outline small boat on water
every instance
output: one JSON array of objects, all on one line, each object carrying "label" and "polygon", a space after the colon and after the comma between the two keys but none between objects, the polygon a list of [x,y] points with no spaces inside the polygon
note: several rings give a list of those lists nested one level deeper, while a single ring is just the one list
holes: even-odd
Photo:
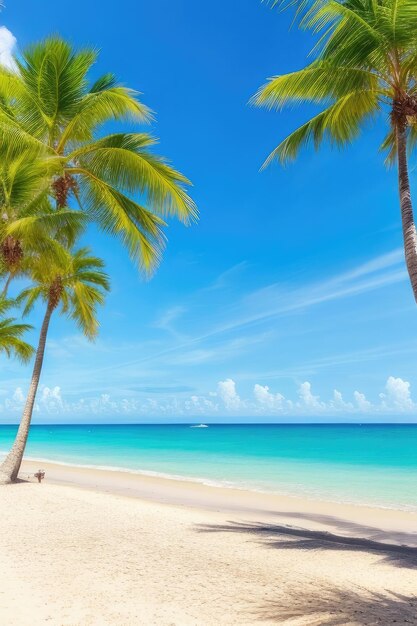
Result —
[{"label": "small boat on water", "polygon": [[192,425],[189,427],[194,428],[208,428],[208,425],[204,424],[199,424],[197,425]]}]

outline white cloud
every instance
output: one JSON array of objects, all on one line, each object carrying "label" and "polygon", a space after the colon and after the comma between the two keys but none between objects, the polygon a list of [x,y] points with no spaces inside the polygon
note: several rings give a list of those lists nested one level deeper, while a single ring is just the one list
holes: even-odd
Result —
[{"label": "white cloud", "polygon": [[12,401],[17,404],[23,404],[25,400],[25,397],[21,388],[22,387],[17,387],[14,392],[12,396]]},{"label": "white cloud", "polygon": [[301,400],[301,405],[310,410],[312,409],[321,411],[325,406],[320,400],[319,396],[312,395],[311,387],[311,383],[307,381],[300,385],[298,392],[298,394]]},{"label": "white cloud", "polygon": [[410,383],[400,378],[397,378],[390,376],[387,381],[385,386],[386,392],[380,394],[382,405],[389,409],[392,408],[402,412],[412,410],[417,407],[412,400],[410,389]]},{"label": "white cloud", "polygon": [[54,401],[60,403],[58,404],[62,404],[61,389],[58,385],[52,388],[46,386],[42,388],[41,393],[41,401],[44,402]]},{"label": "white cloud", "polygon": [[47,386],[41,386],[38,393],[35,407],[36,413],[43,413],[52,414],[64,412],[65,406],[61,393],[61,388],[58,386],[51,388]]},{"label": "white cloud", "polygon": [[335,389],[333,393],[333,398],[330,403],[330,407],[331,406],[337,411],[352,412],[354,407],[352,403],[345,401],[341,392]]},{"label": "white cloud", "polygon": [[236,383],[231,379],[226,379],[228,380],[218,382],[218,395],[221,399],[228,410],[238,410],[241,406],[241,400],[239,396],[236,391]]},{"label": "white cloud", "polygon": [[285,397],[279,393],[272,394],[268,386],[263,386],[259,384],[255,384],[253,392],[254,392],[255,400],[263,407],[271,409],[277,409],[279,410],[284,408]]},{"label": "white cloud", "polygon": [[356,402],[358,410],[362,412],[369,412],[372,406],[371,402],[368,401],[363,393],[356,391],[354,391],[354,398]]},{"label": "white cloud", "polygon": [[216,413],[218,410],[218,404],[217,404],[208,398],[201,396],[192,395],[190,399],[184,402],[184,408],[186,412],[190,413],[190,415],[199,414]]},{"label": "white cloud", "polygon": [[16,64],[13,57],[13,53],[16,43],[16,39],[14,36],[5,26],[0,26],[0,64],[12,70],[16,70]]}]

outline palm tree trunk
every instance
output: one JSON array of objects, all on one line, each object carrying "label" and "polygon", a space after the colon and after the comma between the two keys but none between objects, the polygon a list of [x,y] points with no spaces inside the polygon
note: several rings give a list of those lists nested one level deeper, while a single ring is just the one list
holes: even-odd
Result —
[{"label": "palm tree trunk", "polygon": [[8,291],[11,281],[13,277],[12,272],[9,272],[8,276],[3,288],[2,292],[2,296],[5,298],[7,297]]},{"label": "palm tree trunk", "polygon": [[406,128],[397,124],[396,130],[398,165],[399,191],[405,256],[407,268],[415,300],[417,301],[417,233],[414,219],[409,179],[407,159],[407,147]]},{"label": "palm tree trunk", "polygon": [[30,385],[22,417],[14,443],[8,455],[0,467],[0,483],[8,483],[16,481],[20,468],[28,437],[35,400],[40,378],[43,363],[45,347],[50,320],[54,308],[49,302],[45,315],[42,326]]}]

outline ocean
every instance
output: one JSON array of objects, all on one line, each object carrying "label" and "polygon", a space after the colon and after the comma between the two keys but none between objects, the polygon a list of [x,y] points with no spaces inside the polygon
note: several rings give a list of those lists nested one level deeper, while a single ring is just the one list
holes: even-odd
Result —
[{"label": "ocean", "polygon": [[[114,468],[151,475],[180,478],[227,487],[235,487],[266,492],[413,511],[417,511],[417,425],[211,425],[207,428],[194,428],[186,425],[34,425],[31,430],[26,457],[84,466]],[[17,427],[0,426],[0,456],[4,456],[13,439]]]}]

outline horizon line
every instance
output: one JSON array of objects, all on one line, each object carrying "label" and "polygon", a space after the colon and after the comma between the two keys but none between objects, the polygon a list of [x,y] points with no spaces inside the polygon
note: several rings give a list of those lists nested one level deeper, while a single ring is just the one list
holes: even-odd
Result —
[{"label": "horizon line", "polygon": [[[198,422],[213,426],[364,426],[417,426],[417,420],[413,422],[400,421],[392,422],[374,422],[376,421],[348,422],[208,422],[210,421]],[[195,420],[188,422],[114,422],[116,423],[96,422],[45,423],[31,424],[35,427],[53,427],[80,426],[185,426],[198,424]],[[19,426],[18,422],[14,423],[8,423],[0,424],[0,427],[12,427]]]}]

